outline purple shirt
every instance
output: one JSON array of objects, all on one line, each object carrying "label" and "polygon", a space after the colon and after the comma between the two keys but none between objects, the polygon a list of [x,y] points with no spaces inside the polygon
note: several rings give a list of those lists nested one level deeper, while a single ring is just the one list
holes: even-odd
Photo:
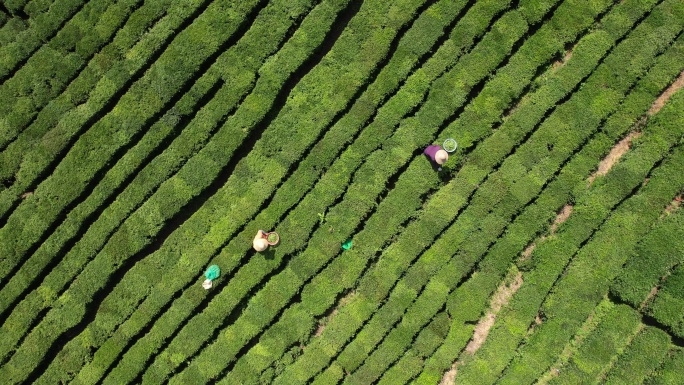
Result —
[{"label": "purple shirt", "polygon": [[438,145],[432,145],[428,147],[424,150],[424,154],[428,156],[435,165],[437,165],[436,158],[435,160],[436,153],[442,148]]}]

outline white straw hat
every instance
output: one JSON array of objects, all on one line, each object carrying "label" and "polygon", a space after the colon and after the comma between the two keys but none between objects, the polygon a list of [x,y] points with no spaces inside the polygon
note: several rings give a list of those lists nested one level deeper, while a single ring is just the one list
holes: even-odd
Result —
[{"label": "white straw hat", "polygon": [[258,252],[260,252],[266,250],[268,246],[268,243],[266,239],[262,238],[258,238],[253,240],[253,248]]},{"label": "white straw hat", "polygon": [[446,163],[448,159],[448,155],[447,151],[443,150],[438,150],[435,154],[435,160],[438,164],[442,165]]}]

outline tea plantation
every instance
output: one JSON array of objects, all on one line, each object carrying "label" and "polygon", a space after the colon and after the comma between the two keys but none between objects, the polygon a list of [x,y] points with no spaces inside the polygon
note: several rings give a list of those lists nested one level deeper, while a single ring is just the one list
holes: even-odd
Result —
[{"label": "tea plantation", "polygon": [[[321,384],[684,384],[684,74],[684,0],[5,0],[0,2],[0,384]],[[444,165],[438,165],[422,152],[451,138],[457,142]],[[279,242],[258,253],[251,242],[258,231],[278,232]]]}]

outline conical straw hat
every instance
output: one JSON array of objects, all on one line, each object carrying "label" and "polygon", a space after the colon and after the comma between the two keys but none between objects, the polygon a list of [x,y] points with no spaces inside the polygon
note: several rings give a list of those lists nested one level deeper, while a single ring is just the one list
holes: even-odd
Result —
[{"label": "conical straw hat", "polygon": [[266,250],[268,246],[268,243],[266,239],[262,238],[258,238],[253,240],[253,248],[258,252],[260,252]]},{"label": "conical straw hat", "polygon": [[444,150],[438,150],[435,154],[435,160],[438,164],[442,165],[446,163],[448,159],[448,153]]}]

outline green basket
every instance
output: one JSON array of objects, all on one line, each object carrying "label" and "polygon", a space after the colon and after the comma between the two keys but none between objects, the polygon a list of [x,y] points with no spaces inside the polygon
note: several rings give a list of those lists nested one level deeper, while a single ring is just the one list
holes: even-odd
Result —
[{"label": "green basket", "polygon": [[457,148],[458,146],[456,141],[452,138],[449,138],[444,141],[442,146],[444,150],[450,153],[454,152]]},{"label": "green basket", "polygon": [[268,232],[270,233],[266,233],[266,235],[267,243],[272,246],[274,246],[278,244],[280,239],[279,234],[275,232]]}]

